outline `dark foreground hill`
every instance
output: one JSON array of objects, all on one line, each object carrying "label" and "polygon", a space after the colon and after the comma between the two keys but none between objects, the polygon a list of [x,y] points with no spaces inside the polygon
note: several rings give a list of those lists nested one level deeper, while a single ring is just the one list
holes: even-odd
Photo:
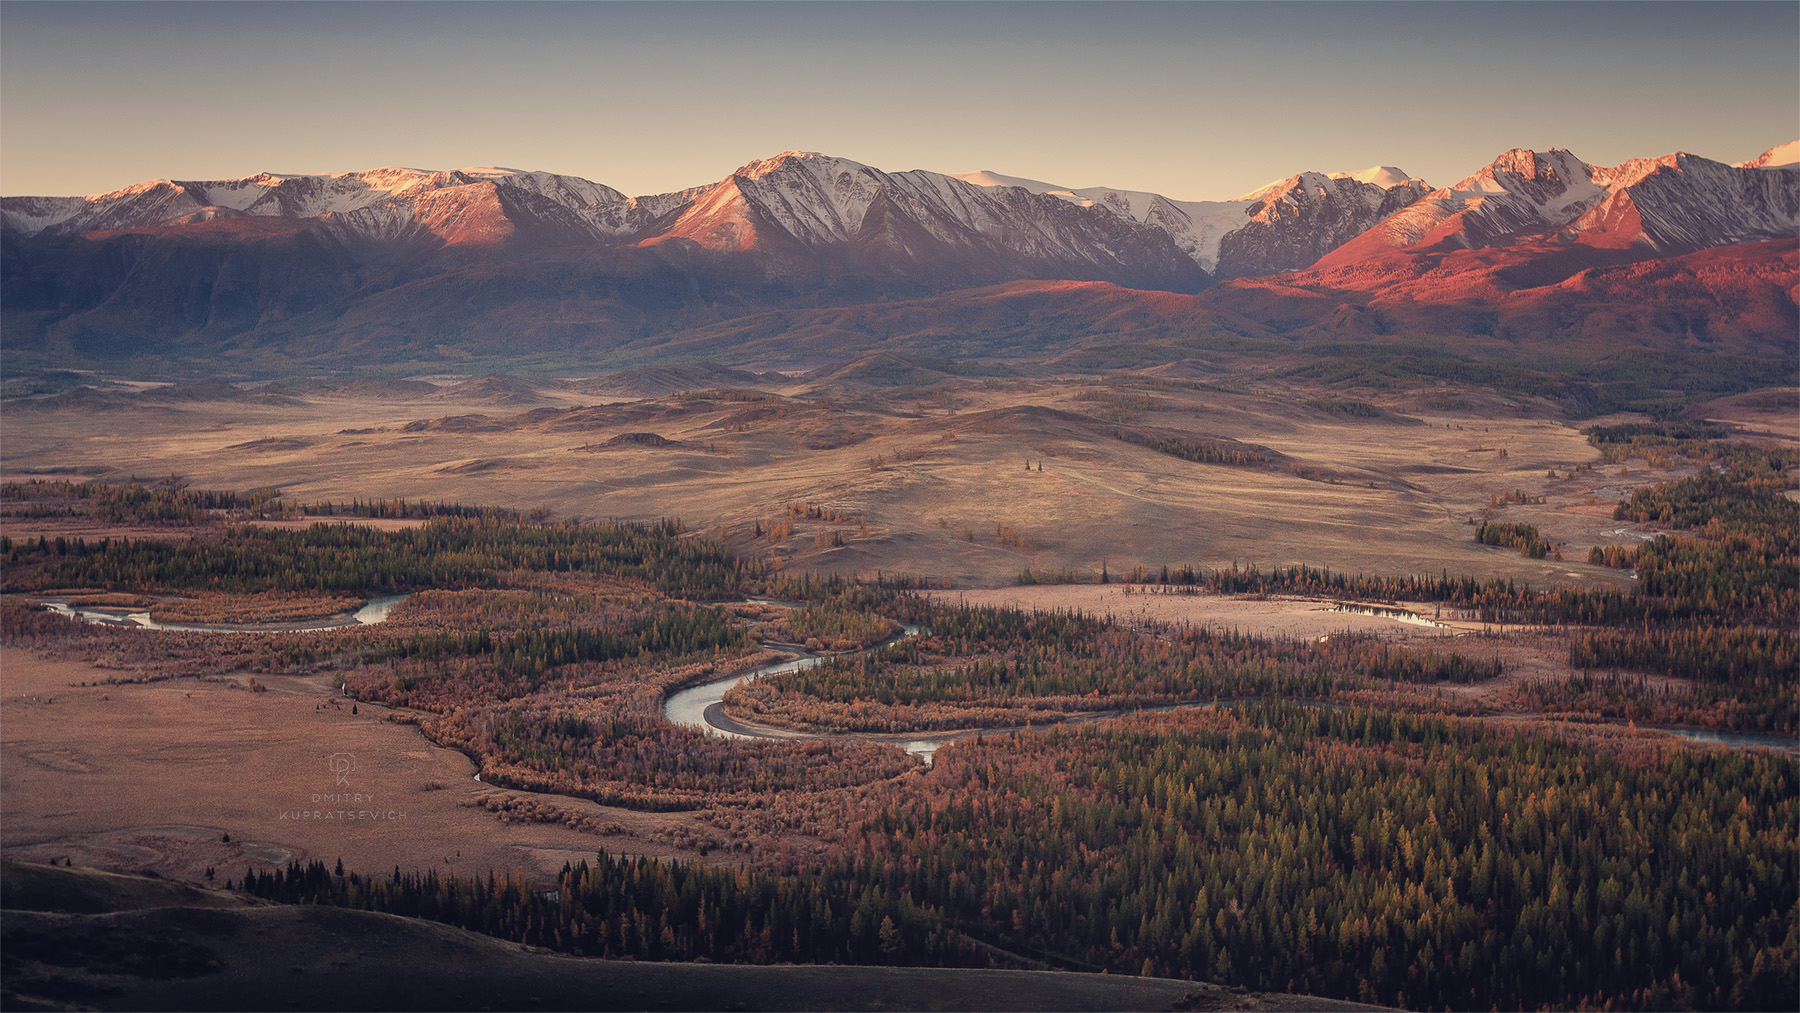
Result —
[{"label": "dark foreground hill", "polygon": [[1374,1008],[1307,997],[1236,992],[1205,984],[1166,979],[1033,971],[827,966],[735,966],[604,961],[560,956],[426,921],[329,907],[268,905],[156,879],[8,862],[2,873],[4,917],[0,921],[0,1007],[7,1009],[261,1010],[354,1009],[388,1010],[565,1009],[612,1010],[1166,1010],[1349,1010]]}]

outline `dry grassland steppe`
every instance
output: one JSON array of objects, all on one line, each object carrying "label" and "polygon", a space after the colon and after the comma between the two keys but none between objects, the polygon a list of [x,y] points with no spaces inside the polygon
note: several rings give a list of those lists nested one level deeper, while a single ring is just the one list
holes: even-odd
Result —
[{"label": "dry grassland steppe", "polygon": [[[197,882],[209,866],[221,880],[255,866],[342,858],[352,868],[430,868],[469,876],[493,869],[519,869],[535,880],[547,879],[567,861],[581,861],[601,845],[620,853],[697,859],[696,851],[674,846],[674,830],[693,830],[692,814],[637,812],[559,796],[555,806],[609,828],[600,835],[552,823],[502,821],[482,801],[535,798],[532,792],[497,789],[474,780],[475,764],[463,754],[431,744],[386,707],[338,699],[325,677],[185,678],[143,683],[108,683],[126,673],[80,661],[44,659],[23,648],[0,647],[0,705],[6,717],[0,744],[0,795],[7,803],[0,847],[10,859],[136,870]],[[333,756],[349,757],[341,784],[330,762]]]},{"label": "dry grassland steppe", "polygon": [[[751,556],[768,556],[797,571],[910,574],[961,587],[1007,586],[1024,569],[1123,572],[1136,565],[1315,565],[1343,572],[1474,574],[1549,583],[1622,584],[1623,574],[1584,563],[1589,546],[1640,542],[1649,530],[1611,521],[1618,497],[1677,473],[1604,464],[1581,432],[1542,404],[1464,392],[1386,396],[1377,417],[1348,416],[1309,406],[1321,393],[1283,389],[1096,386],[1087,378],[1051,378],[890,387],[800,382],[763,393],[686,392],[608,404],[568,383],[459,384],[467,393],[375,397],[351,390],[150,404],[116,396],[100,412],[28,403],[9,409],[5,478],[179,476],[198,488],[277,488],[289,503],[399,497],[549,510],[563,517],[678,518]],[[1472,542],[1471,523],[1490,508],[1495,519],[1531,523],[1564,548],[1564,560],[1534,560]],[[1197,463],[1118,438],[1118,433],[1232,441],[1268,449],[1269,464]],[[1767,396],[1723,400],[1700,411],[1780,441],[1782,415]],[[787,538],[760,537],[797,503],[823,506],[852,520],[826,526],[800,518]],[[9,529],[22,534],[98,531],[77,522],[8,518]],[[1493,506],[1509,490],[1545,501]]]}]

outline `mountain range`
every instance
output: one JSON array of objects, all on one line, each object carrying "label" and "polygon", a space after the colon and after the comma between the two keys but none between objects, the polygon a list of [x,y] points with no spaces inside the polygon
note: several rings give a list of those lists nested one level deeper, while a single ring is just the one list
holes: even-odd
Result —
[{"label": "mountain range", "polygon": [[[1642,317],[1627,289],[1643,277],[1661,277],[1678,322],[1657,324],[1677,339],[1702,331],[1768,341],[1793,334],[1793,243],[1800,230],[1800,141],[1736,166],[1681,152],[1602,168],[1565,151],[1509,150],[1461,182],[1440,189],[1389,165],[1352,173],[1300,172],[1227,201],[1189,201],[1113,187],[1070,187],[996,173],[888,172],[847,159],[800,151],[752,162],[717,183],[637,198],[580,177],[488,167],[438,171],[392,168],[324,175],[261,175],[221,181],[153,180],[100,196],[0,198],[6,332],[10,346],[91,358],[254,348],[304,359],[352,350],[385,358],[417,356],[422,348],[485,352],[509,348],[591,354],[768,313],[913,301],[1014,282],[1099,282],[1131,290],[1202,294],[1197,325],[1331,336],[1470,326],[1488,334],[1529,302],[1534,333],[1591,332],[1595,313]],[[1726,248],[1698,272],[1680,259]]]}]

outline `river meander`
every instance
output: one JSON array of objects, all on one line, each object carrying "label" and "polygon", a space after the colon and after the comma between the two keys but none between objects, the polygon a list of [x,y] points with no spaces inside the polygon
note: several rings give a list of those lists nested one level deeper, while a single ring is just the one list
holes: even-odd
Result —
[{"label": "river meander", "polygon": [[360,625],[369,625],[385,621],[395,607],[410,595],[401,594],[374,598],[354,612],[317,619],[255,624],[195,624],[163,623],[153,620],[149,611],[130,611],[72,606],[69,599],[48,598],[39,601],[56,613],[97,625],[177,632],[298,632],[321,631]]},{"label": "river meander", "polygon": [[[946,744],[973,735],[1006,733],[1013,728],[978,728],[936,732],[880,734],[804,732],[745,723],[726,715],[722,699],[732,687],[769,675],[802,670],[822,663],[826,659],[790,645],[772,645],[801,655],[681,690],[665,698],[664,715],[671,723],[730,738],[838,739],[888,743],[930,763],[936,750]],[[260,624],[185,624],[156,622],[148,612],[72,606],[67,598],[39,599],[51,611],[97,625],[172,632],[219,632],[232,633],[324,631],[383,622],[409,594],[374,597],[355,612],[313,620]],[[1733,748],[1771,748],[1800,756],[1800,741],[1776,737],[1714,732],[1694,729],[1665,727],[1650,729],[1691,741]],[[1332,611],[1358,612],[1418,625],[1442,627],[1439,623],[1403,609],[1339,603]],[[1083,723],[1138,711],[1138,709],[1068,714],[1062,724]],[[883,644],[921,634],[921,627],[905,624],[901,634]],[[1198,703],[1159,706],[1140,710],[1159,711],[1212,705]],[[802,604],[751,598],[750,603],[798,607]]]}]

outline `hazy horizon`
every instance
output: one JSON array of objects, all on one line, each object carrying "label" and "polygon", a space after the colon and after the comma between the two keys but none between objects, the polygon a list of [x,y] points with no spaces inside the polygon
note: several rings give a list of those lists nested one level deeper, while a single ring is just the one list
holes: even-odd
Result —
[{"label": "hazy horizon", "polygon": [[1441,186],[1465,177],[1510,147],[1564,147],[1596,165],[1682,150],[1733,163],[1800,136],[1800,7],[1790,4],[830,4],[6,4],[0,36],[0,191],[10,195],[101,194],[148,179],[355,171],[393,164],[433,169],[496,164],[582,176],[636,196],[714,182],[747,162],[790,149],[822,151],[889,170],[991,171],[1072,186],[1142,189],[1181,199],[1225,199],[1302,170],[1337,172],[1389,164]]}]

